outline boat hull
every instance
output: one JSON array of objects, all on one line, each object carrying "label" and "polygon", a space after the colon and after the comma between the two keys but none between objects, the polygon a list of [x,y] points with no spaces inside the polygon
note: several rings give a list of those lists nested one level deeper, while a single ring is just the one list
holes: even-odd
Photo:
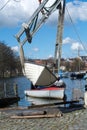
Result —
[{"label": "boat hull", "polygon": [[41,65],[40,65],[33,63],[27,62],[29,63],[25,62],[27,63],[24,63],[24,69],[25,67],[24,71],[24,75],[31,81],[33,85],[44,86],[48,86],[55,82],[57,79],[57,78],[48,68],[48,67]]},{"label": "boat hull", "polygon": [[62,99],[64,98],[64,88],[57,88],[53,89],[53,88],[48,89],[46,88],[47,89],[35,90],[25,90],[24,92],[26,96],[34,97],[39,98],[49,98]]}]

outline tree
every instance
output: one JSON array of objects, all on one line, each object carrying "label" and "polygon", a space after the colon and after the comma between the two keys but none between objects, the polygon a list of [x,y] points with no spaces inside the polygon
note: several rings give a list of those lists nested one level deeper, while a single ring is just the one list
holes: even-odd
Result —
[{"label": "tree", "polygon": [[13,73],[16,73],[17,66],[16,61],[17,58],[13,52],[10,47],[8,47],[5,43],[1,42],[0,43],[0,73],[1,75],[0,76],[3,77],[6,75],[7,72],[11,77]]},{"label": "tree", "polygon": [[83,61],[79,58],[75,58],[71,66],[71,70],[74,71],[79,71],[84,70],[85,66],[85,62]]}]

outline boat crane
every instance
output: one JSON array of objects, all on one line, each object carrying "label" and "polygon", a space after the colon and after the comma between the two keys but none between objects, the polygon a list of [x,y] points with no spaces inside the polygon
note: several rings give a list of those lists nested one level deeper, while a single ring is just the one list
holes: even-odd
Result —
[{"label": "boat crane", "polygon": [[47,8],[47,3],[51,0],[38,0],[39,2],[39,6],[35,11],[29,20],[28,23],[24,23],[22,24],[22,28],[20,30],[15,36],[19,44],[20,49],[20,53],[22,68],[23,66],[23,61],[24,63],[23,59],[24,61],[23,56],[24,58],[23,49],[23,45],[28,41],[30,44],[32,41],[32,39],[35,33],[40,29],[43,24],[54,11],[58,9],[59,11],[58,24],[58,28],[56,41],[55,50],[55,68],[57,68],[58,69],[60,65],[60,61],[59,63],[58,60],[59,59],[61,58],[61,51],[62,39],[63,23],[64,16],[65,4],[65,0],[52,0],[54,1],[52,5],[48,7]]}]

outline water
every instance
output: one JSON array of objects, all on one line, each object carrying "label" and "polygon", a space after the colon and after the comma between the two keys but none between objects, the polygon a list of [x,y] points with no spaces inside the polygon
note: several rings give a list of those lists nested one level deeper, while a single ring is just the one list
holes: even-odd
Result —
[{"label": "water", "polygon": [[[24,77],[19,77],[15,78],[11,78],[3,80],[0,80],[0,84],[3,82],[11,84],[15,84],[15,82],[18,86],[18,94],[20,98],[20,101],[16,104],[13,105],[23,106],[26,107],[26,106],[30,106],[32,103],[37,102],[39,105],[39,102],[42,102],[43,104],[43,100],[46,104],[47,103],[49,102],[50,104],[50,100],[44,99],[46,100],[40,99],[38,100],[34,98],[30,98],[25,96],[24,91],[25,90],[30,88],[30,81]],[[66,90],[65,92],[67,96],[67,100],[70,101],[73,99],[73,89],[78,88],[80,91],[81,89],[82,95],[80,96],[84,96],[84,92],[86,83],[86,81],[82,79],[83,80],[72,80],[69,78],[64,78],[63,80],[66,84]],[[53,102],[58,102],[57,100],[55,101],[56,100],[51,100],[51,104]]]},{"label": "water", "polygon": [[[20,97],[20,101],[18,102],[19,103],[14,105],[23,106],[29,106],[30,104],[30,102],[26,100],[25,99],[24,90],[31,88],[30,87],[30,81],[24,77],[19,77],[15,78],[11,78],[2,80],[0,80],[0,84],[4,82],[4,83],[8,84],[8,82],[11,86],[12,84],[12,88],[14,84],[17,84],[18,88],[18,96]],[[12,94],[12,91],[11,92]]]}]

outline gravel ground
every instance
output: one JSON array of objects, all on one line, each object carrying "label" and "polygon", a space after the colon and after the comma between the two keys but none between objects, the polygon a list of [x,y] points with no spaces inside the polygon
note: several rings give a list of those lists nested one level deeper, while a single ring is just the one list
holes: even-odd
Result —
[{"label": "gravel ground", "polygon": [[[13,115],[16,112],[18,112],[18,110],[14,111],[16,110],[12,109],[14,110],[10,109],[7,110],[6,108],[5,110],[1,109],[0,110],[0,130],[87,130],[87,109],[81,108],[83,109],[71,109],[71,111],[64,112],[63,110],[63,115],[61,117],[45,118],[40,118],[36,119],[38,118],[32,119],[12,119],[10,118],[12,114]],[[52,111],[53,107],[51,110]],[[56,109],[58,109],[57,107]]]}]

